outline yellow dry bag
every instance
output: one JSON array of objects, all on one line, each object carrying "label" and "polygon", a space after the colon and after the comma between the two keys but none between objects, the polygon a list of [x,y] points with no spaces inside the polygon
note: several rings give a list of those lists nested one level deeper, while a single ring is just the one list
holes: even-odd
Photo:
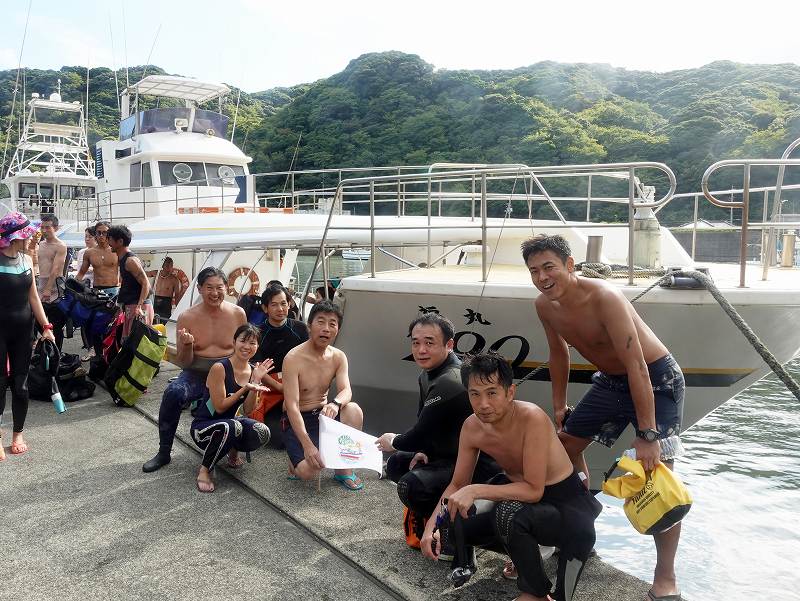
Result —
[{"label": "yellow dry bag", "polygon": [[639,533],[651,535],[665,531],[681,521],[691,508],[692,500],[688,490],[678,476],[663,464],[659,464],[650,472],[645,471],[640,461],[623,456],[616,466],[628,474],[605,481],[602,488],[603,492],[618,498],[625,499],[624,510],[629,520]]}]

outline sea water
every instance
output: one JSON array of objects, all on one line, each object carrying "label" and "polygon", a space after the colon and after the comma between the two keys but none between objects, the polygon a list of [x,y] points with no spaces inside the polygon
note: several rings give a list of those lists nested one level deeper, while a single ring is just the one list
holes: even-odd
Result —
[{"label": "sea water", "polygon": [[[684,520],[676,567],[680,587],[689,601],[717,601],[721,599],[783,599],[800,598],[796,587],[800,579],[796,565],[800,552],[800,403],[775,376],[762,379],[720,407],[681,436],[685,455],[676,462],[676,469],[689,488],[694,500],[692,509]],[[617,568],[649,582],[655,565],[655,553],[652,538],[638,534],[625,517],[621,501],[600,493],[598,497],[605,507],[597,522],[597,552],[603,560]],[[331,257],[329,268],[332,276],[343,276],[361,273],[362,262]],[[297,263],[303,284],[313,267],[314,257],[301,256]],[[787,365],[791,375],[800,382],[800,358]]]},{"label": "sea water", "polygon": [[[686,455],[676,462],[676,470],[690,489],[694,503],[683,523],[676,569],[680,587],[689,601],[716,601],[720,599],[797,599],[798,572],[796,563],[800,553],[800,403],[776,377],[767,377],[754,384],[695,425],[681,436]],[[604,561],[644,580],[651,581],[655,558],[652,537],[639,535],[628,522],[622,510],[622,501],[600,494],[605,509],[597,521],[597,551]],[[789,373],[800,381],[800,359],[788,364]]]}]

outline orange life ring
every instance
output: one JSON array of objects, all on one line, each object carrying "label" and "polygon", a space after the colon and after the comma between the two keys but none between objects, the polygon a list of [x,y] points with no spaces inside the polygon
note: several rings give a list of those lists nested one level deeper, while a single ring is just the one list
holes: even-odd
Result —
[{"label": "orange life ring", "polygon": [[175,304],[180,301],[183,295],[189,287],[190,283],[188,278],[184,271],[178,268],[174,268],[174,272],[178,279],[181,285],[181,289],[180,293],[177,297]]},{"label": "orange life ring", "polygon": [[250,280],[251,284],[249,291],[245,292],[243,290],[242,294],[258,295],[260,284],[259,277],[255,271],[245,267],[241,267],[233,270],[228,274],[228,285],[227,292],[229,296],[238,297],[239,295],[235,287],[236,282],[239,277],[245,276]]}]

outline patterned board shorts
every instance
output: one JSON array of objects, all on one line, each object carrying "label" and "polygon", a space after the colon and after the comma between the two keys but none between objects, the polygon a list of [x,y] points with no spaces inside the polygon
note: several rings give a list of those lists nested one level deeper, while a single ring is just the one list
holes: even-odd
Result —
[{"label": "patterned board shorts", "polygon": [[[608,447],[613,445],[629,423],[638,428],[636,415],[627,375],[610,375],[603,372],[596,372],[592,377],[592,386],[572,412],[564,425],[563,430],[570,435],[586,439],[591,439]],[[653,389],[655,404],[656,427],[662,439],[680,433],[682,420],[685,389],[685,383],[683,373],[674,358],[669,354],[647,365]]]}]

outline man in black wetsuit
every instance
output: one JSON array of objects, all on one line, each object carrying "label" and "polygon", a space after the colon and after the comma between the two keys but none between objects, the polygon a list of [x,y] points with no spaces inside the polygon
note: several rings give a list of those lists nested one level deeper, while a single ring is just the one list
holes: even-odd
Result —
[{"label": "man in black wetsuit", "polygon": [[[417,423],[404,434],[384,433],[375,443],[382,451],[395,453],[387,460],[386,475],[397,484],[398,495],[405,506],[412,512],[417,537],[421,538],[424,522],[434,511],[442,492],[450,482],[458,453],[459,432],[464,421],[473,412],[460,377],[460,361],[453,352],[454,338],[453,324],[446,318],[436,313],[426,313],[412,321],[409,328],[412,346],[412,354],[417,365],[423,370],[419,377],[420,394]],[[489,456],[481,455],[475,469],[473,482],[486,482],[501,470]]]},{"label": "man in black wetsuit", "polygon": [[261,299],[262,308],[267,318],[261,326],[262,337],[253,361],[260,362],[270,358],[273,362],[273,371],[262,378],[262,383],[270,388],[270,392],[261,394],[258,406],[248,417],[267,423],[271,419],[275,427],[269,428],[278,435],[272,437],[271,446],[282,447],[281,429],[277,426],[280,419],[283,396],[282,371],[284,358],[291,349],[308,340],[309,336],[307,326],[302,322],[288,317],[290,306],[290,295],[287,289],[279,283],[271,283],[262,294]]},{"label": "man in black wetsuit", "polygon": [[[504,358],[492,353],[475,355],[465,362],[461,369],[462,380],[467,388],[470,402],[475,413],[464,422],[460,436],[458,457],[452,480],[442,494],[441,501],[447,510],[428,519],[421,542],[423,554],[432,559],[440,558],[438,529],[449,524],[447,537],[455,550],[451,579],[456,586],[463,584],[475,570],[474,554],[469,545],[478,545],[503,550],[509,554],[518,571],[517,585],[523,594],[517,599],[528,601],[571,601],[578,579],[595,541],[594,522],[602,507],[583,485],[547,414],[533,403],[514,400],[515,388],[512,382],[512,368]],[[490,453],[504,471],[487,484],[469,484],[480,452]],[[540,544],[560,548],[555,592],[543,569],[539,548]]]}]

